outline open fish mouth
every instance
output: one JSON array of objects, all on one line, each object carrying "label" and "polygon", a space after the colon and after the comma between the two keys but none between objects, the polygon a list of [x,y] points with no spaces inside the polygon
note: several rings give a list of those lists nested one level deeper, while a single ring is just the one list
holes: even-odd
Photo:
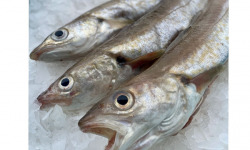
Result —
[{"label": "open fish mouth", "polygon": [[111,150],[115,143],[119,141],[116,141],[117,139],[122,140],[117,137],[120,137],[119,131],[118,133],[115,129],[118,127],[114,127],[107,125],[109,126],[108,128],[106,123],[106,125],[99,123],[101,124],[95,123],[91,124],[85,123],[81,121],[80,120],[78,124],[82,132],[89,133],[91,133],[105,137],[108,139],[108,143],[105,149],[106,150]]}]

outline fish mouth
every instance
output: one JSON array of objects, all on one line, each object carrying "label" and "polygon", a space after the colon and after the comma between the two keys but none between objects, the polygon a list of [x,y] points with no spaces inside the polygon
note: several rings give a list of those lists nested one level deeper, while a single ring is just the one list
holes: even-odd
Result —
[{"label": "fish mouth", "polygon": [[36,61],[41,59],[41,55],[45,53],[53,50],[53,47],[51,46],[45,46],[42,44],[40,45],[33,50],[30,54],[30,59],[35,60],[36,60]]},{"label": "fish mouth", "polygon": [[30,54],[30,59],[34,60],[38,60],[40,55],[40,54],[36,52],[36,49],[34,49]]},{"label": "fish mouth", "polygon": [[43,93],[42,94],[38,96],[37,101],[42,104],[40,107],[40,109],[44,109],[45,108],[51,107],[57,104],[57,105],[64,106],[69,106],[72,102],[72,98],[60,98],[56,99],[50,98],[52,96],[48,95],[47,95]]},{"label": "fish mouth", "polygon": [[78,124],[82,132],[95,134],[101,136],[106,137],[108,139],[108,143],[105,148],[105,150],[109,150],[113,149],[114,144],[117,142],[118,138],[120,142],[121,139],[121,134],[115,130],[118,127],[114,127],[114,126],[101,123],[90,123],[92,124],[87,123],[87,124],[80,120]]}]

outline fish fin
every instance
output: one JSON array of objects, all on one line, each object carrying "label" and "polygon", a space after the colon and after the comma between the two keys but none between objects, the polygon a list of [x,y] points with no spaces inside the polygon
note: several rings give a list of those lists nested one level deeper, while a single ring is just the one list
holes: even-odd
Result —
[{"label": "fish fin", "polygon": [[188,81],[190,83],[191,83],[195,84],[197,91],[198,92],[202,94],[203,92],[203,95],[201,99],[198,104],[197,104],[195,109],[193,113],[189,119],[188,121],[183,128],[185,128],[191,123],[194,116],[196,115],[204,101],[209,93],[210,89],[211,86],[218,77],[220,72],[226,68],[227,66],[227,62],[223,65],[221,65],[208,71],[204,72],[201,74]]},{"label": "fish fin", "polygon": [[104,21],[108,23],[113,29],[120,29],[124,27],[133,23],[135,21],[131,20],[121,20],[123,19],[117,20],[105,20],[104,18]]},{"label": "fish fin", "polygon": [[145,68],[145,67],[147,68],[153,64],[158,58],[162,56],[165,51],[164,49],[160,49],[160,50],[155,51],[139,57],[133,60],[127,62],[128,65],[131,66],[132,69],[141,68]]},{"label": "fish fin", "polygon": [[197,92],[201,93],[200,94],[204,93],[205,89],[207,89],[207,87],[213,83],[218,76],[221,71],[222,73],[222,69],[223,71],[227,65],[227,63],[223,65],[220,65],[214,68],[204,72],[191,79],[190,80],[189,82],[194,84],[196,87]]},{"label": "fish fin", "polygon": [[206,88],[204,93],[201,99],[197,105],[195,109],[193,114],[191,116],[186,124],[183,128],[183,129],[187,127],[192,121],[193,117],[197,114],[200,109],[201,105],[205,102],[204,101],[209,93],[210,93],[210,88],[214,81],[217,79],[218,75],[217,76],[216,75],[208,85],[208,87]]},{"label": "fish fin", "polygon": [[201,106],[209,93],[209,88],[207,88],[204,93],[204,94],[200,100],[198,104],[197,104],[193,114],[191,115],[188,121],[182,129],[187,128],[185,127],[189,126],[192,121],[194,116],[199,112]]}]

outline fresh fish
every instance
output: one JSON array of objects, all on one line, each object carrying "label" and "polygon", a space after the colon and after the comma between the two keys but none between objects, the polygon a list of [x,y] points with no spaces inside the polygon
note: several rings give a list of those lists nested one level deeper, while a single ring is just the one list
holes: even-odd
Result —
[{"label": "fresh fish", "polygon": [[108,96],[93,106],[79,122],[79,126],[82,131],[96,134],[107,137],[110,140],[105,150],[128,150],[144,150],[149,148],[166,137],[176,134],[189,123],[192,116],[197,110],[202,102],[202,100],[206,94],[208,87],[214,80],[220,71],[226,64],[228,57],[228,0],[210,0],[208,10],[198,18],[197,22],[188,29],[180,34],[174,42],[168,47],[169,51],[164,54],[159,60],[148,69],[128,82],[122,85]]},{"label": "fresh fish", "polygon": [[163,52],[158,50],[169,45],[180,31],[188,27],[192,21],[206,5],[207,0],[163,0],[158,7],[157,7],[150,13],[143,17],[135,23],[130,26],[125,30],[122,31],[113,38],[90,53],[79,62],[72,67],[48,88],[48,90],[41,94],[37,99],[44,107],[49,104],[71,105],[66,109],[76,110],[81,108],[84,106],[92,105],[102,98],[110,91],[115,88],[120,84],[130,79],[141,71],[137,71],[138,64],[143,64],[141,60],[136,58],[143,56],[144,61],[161,55]]},{"label": "fresh fish", "polygon": [[80,57],[84,56],[88,52],[110,38],[112,35],[116,34],[119,30],[135,21],[145,14],[149,11],[161,1],[159,0],[114,0],[103,4],[85,13],[77,18],[71,22],[60,28],[47,37],[40,45],[31,52],[30,58],[34,60],[50,61],[65,60],[73,60]]}]

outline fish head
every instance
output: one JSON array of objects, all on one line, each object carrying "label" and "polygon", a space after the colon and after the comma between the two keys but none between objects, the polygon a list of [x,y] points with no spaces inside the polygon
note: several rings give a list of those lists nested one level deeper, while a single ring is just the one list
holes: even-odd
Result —
[{"label": "fish head", "polygon": [[79,85],[77,85],[77,78],[75,78],[75,76],[71,74],[65,74],[65,75],[61,77],[52,84],[51,84],[49,88],[38,96],[37,100],[42,104],[41,107],[42,108],[49,107],[47,106],[52,106],[56,104],[63,106],[67,106],[71,104],[74,97],[77,96],[80,91],[79,90]]},{"label": "fish head", "polygon": [[[169,78],[169,80],[165,80],[166,84],[162,84],[163,81],[159,80],[151,79],[140,77],[139,82],[135,82],[133,83],[129,82],[125,87],[123,86],[99,102],[93,107],[87,113],[79,122],[78,124],[80,128],[83,132],[87,132],[92,133],[106,137],[109,139],[109,143],[105,149],[119,149],[123,150],[127,149],[132,145],[156,126],[160,124],[164,119],[168,118],[174,122],[173,118],[175,117],[176,112],[184,112],[180,110],[186,106],[185,100],[182,99],[183,95],[180,94],[181,88],[180,89],[178,83],[174,78]],[[135,81],[134,79],[131,81]]]},{"label": "fish head", "polygon": [[101,19],[87,15],[83,15],[85,16],[81,16],[70,23],[58,29],[54,32],[49,35],[42,43],[31,52],[30,57],[31,59],[36,60],[50,61],[61,60],[67,60],[76,58],[80,56],[86,52],[91,49],[92,46],[96,44],[99,40],[98,36],[102,33],[105,37],[106,34],[101,32],[107,31],[103,29],[103,28],[107,27],[102,23]]},{"label": "fish head", "polygon": [[121,67],[113,56],[107,55],[106,54],[100,55],[92,55],[85,57],[79,62],[72,67],[63,75],[56,81],[43,93],[37,98],[40,103],[45,106],[49,104],[58,104],[63,106],[67,106],[71,105],[71,108],[67,109],[76,109],[76,107],[86,106],[93,104],[98,100],[107,94],[114,86],[119,84],[119,81],[118,81],[120,73],[125,76],[131,72],[130,68],[126,69],[125,70],[126,66]]}]

